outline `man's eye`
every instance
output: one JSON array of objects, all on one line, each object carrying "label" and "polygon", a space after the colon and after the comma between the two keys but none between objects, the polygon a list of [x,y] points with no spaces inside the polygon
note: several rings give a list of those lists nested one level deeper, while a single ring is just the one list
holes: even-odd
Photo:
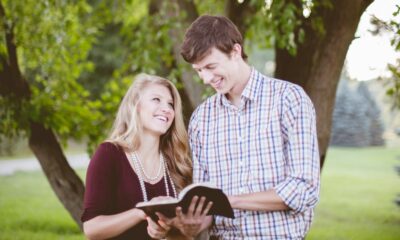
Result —
[{"label": "man's eye", "polygon": [[152,99],[153,101],[160,102],[160,99],[156,97]]},{"label": "man's eye", "polygon": [[207,69],[211,70],[215,69],[216,66],[214,65],[209,65],[211,66],[207,66]]}]

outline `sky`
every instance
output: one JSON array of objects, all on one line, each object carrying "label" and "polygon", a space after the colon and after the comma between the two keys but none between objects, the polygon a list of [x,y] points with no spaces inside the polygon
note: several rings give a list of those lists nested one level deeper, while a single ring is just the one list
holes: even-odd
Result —
[{"label": "sky", "polygon": [[396,59],[400,59],[400,53],[394,51],[394,48],[390,44],[390,34],[386,34],[378,36],[373,36],[368,30],[374,29],[370,22],[371,15],[375,15],[380,19],[386,21],[390,19],[395,19],[396,21],[400,21],[400,15],[395,18],[391,15],[396,8],[396,4],[400,4],[399,0],[375,0],[367,9],[362,16],[356,33],[356,38],[350,45],[346,58],[346,64],[348,73],[351,78],[361,81],[375,79],[381,76],[385,77],[390,76],[389,72],[386,67],[388,63],[394,64]]}]

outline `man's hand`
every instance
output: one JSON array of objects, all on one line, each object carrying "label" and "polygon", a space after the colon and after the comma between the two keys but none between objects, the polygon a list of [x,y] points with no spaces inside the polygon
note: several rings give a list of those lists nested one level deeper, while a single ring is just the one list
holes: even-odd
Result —
[{"label": "man's hand", "polygon": [[194,196],[186,214],[183,213],[181,207],[176,207],[176,213],[177,217],[173,219],[174,221],[173,225],[181,231],[185,235],[189,237],[194,237],[204,229],[210,225],[211,221],[210,222],[211,217],[207,217],[207,214],[213,205],[212,201],[208,203],[204,209],[204,206],[206,198],[201,196],[200,201],[198,196]]}]

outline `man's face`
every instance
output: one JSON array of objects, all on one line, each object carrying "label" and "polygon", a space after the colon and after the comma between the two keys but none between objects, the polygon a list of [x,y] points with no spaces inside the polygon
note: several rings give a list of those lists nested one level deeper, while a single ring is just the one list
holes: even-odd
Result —
[{"label": "man's face", "polygon": [[238,60],[235,48],[229,56],[216,48],[212,48],[210,54],[205,57],[196,63],[192,64],[192,66],[196,71],[205,84],[207,84],[214,88],[218,93],[223,94],[229,94],[235,86],[237,79],[238,66],[237,61]]}]

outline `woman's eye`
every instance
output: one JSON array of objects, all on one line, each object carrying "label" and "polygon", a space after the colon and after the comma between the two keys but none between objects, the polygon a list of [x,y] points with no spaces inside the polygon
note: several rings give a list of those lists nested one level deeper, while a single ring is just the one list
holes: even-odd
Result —
[{"label": "woman's eye", "polygon": [[173,102],[169,103],[170,107],[173,109],[174,108],[174,104],[172,103]]},{"label": "woman's eye", "polygon": [[153,101],[160,102],[160,99],[156,97],[152,99]]}]

